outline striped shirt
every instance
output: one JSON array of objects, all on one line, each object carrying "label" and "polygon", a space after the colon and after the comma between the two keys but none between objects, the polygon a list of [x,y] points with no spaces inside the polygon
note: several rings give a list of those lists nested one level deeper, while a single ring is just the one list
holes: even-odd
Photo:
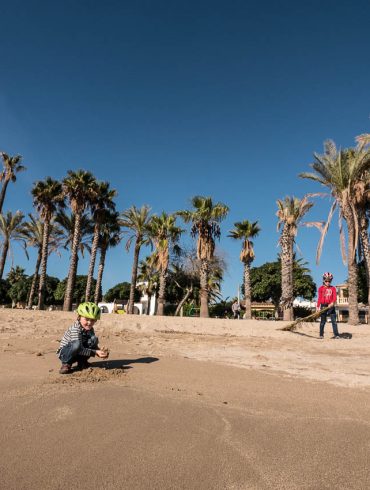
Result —
[{"label": "striped shirt", "polygon": [[95,356],[95,350],[91,349],[87,347],[83,347],[91,337],[96,335],[93,328],[88,331],[82,328],[80,323],[77,319],[74,324],[68,328],[64,334],[59,347],[57,353],[59,353],[63,347],[70,343],[75,341],[79,341],[81,345],[81,349],[78,353],[79,355],[88,357]]}]

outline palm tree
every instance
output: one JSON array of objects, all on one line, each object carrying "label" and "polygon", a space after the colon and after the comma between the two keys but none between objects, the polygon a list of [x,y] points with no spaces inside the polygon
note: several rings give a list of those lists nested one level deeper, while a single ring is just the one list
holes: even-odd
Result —
[{"label": "palm tree", "polygon": [[255,256],[252,239],[257,236],[260,231],[257,221],[252,223],[247,220],[243,221],[234,223],[234,229],[229,232],[229,237],[236,240],[243,240],[242,245],[242,249],[240,255],[240,259],[244,266],[244,282],[245,314],[244,318],[248,319],[252,319],[251,308],[251,296],[250,273],[250,268]]},{"label": "palm tree", "polygon": [[99,242],[100,254],[100,259],[98,268],[97,279],[94,297],[94,302],[98,303],[101,295],[103,274],[105,265],[105,261],[107,250],[116,246],[120,243],[121,239],[121,235],[119,221],[119,212],[108,212],[105,216],[104,222],[100,226]]},{"label": "palm tree", "polygon": [[116,190],[110,189],[110,184],[107,182],[96,182],[95,199],[92,200],[92,208],[94,224],[94,234],[91,249],[90,260],[88,272],[85,296],[85,301],[89,301],[92,281],[94,273],[95,263],[99,240],[99,234],[100,228],[105,219],[107,210],[114,211],[115,209],[115,202],[114,204],[113,199],[117,194]]},{"label": "palm tree", "polygon": [[23,233],[24,222],[23,224],[24,215],[19,210],[14,214],[8,211],[6,215],[0,214],[0,234],[2,237],[2,250],[0,258],[0,279],[2,279],[7,256],[11,245],[11,241],[16,241],[20,242],[25,250],[26,246]]},{"label": "palm tree", "polygon": [[[32,306],[37,284],[42,256],[42,250],[44,231],[44,221],[37,218],[29,212],[30,221],[25,223],[23,231],[27,246],[37,248],[37,256],[36,263],[31,285],[28,296],[27,303],[27,307],[31,308]],[[54,222],[53,224],[53,217],[50,223],[48,250],[49,255],[53,252],[58,250],[60,243],[62,233],[59,227]]]},{"label": "palm tree", "polygon": [[41,218],[44,222],[43,239],[41,261],[41,266],[40,279],[38,289],[38,309],[44,309],[44,300],[46,279],[47,263],[49,252],[49,244],[51,228],[50,224],[53,216],[58,209],[64,207],[64,198],[62,192],[62,186],[60,182],[55,180],[48,176],[44,181],[38,181],[35,183],[31,193],[33,197],[33,203],[39,213]]},{"label": "palm tree", "polygon": [[211,197],[196,196],[192,198],[191,202],[194,209],[190,210],[179,211],[177,214],[182,217],[186,224],[192,222],[191,234],[194,238],[198,236],[197,245],[197,256],[201,263],[200,272],[201,301],[200,314],[201,317],[209,317],[209,312],[208,308],[209,290],[208,285],[209,265],[214,255],[215,245],[215,239],[219,239],[221,234],[220,223],[228,214],[229,208],[221,202],[214,204]]},{"label": "palm tree", "polygon": [[303,217],[313,205],[306,196],[301,199],[287,196],[284,200],[277,200],[278,210],[276,214],[278,217],[278,232],[281,228],[281,235],[279,241],[281,249],[281,273],[282,281],[281,285],[282,289],[281,304],[283,311],[283,319],[289,321],[293,320],[293,286],[294,288],[293,279],[294,253],[293,252],[295,240],[297,233],[298,226]]},{"label": "palm tree", "polygon": [[78,252],[81,240],[81,217],[96,195],[96,181],[92,173],[84,170],[75,171],[70,170],[67,172],[68,176],[63,181],[63,192],[69,201],[71,209],[75,216],[75,225],[71,253],[70,263],[63,308],[64,311],[71,311],[73,294],[77,270]]},{"label": "palm tree", "polygon": [[121,218],[119,222],[120,226],[127,229],[126,233],[129,235],[126,242],[126,249],[128,252],[133,242],[134,242],[134,257],[132,271],[130,293],[128,311],[129,315],[134,313],[134,294],[136,286],[139,257],[141,246],[151,244],[150,231],[150,207],[144,205],[139,209],[134,206],[121,213]]},{"label": "palm tree", "polygon": [[0,174],[0,180],[2,183],[2,188],[0,194],[0,214],[2,211],[3,205],[7,188],[9,181],[16,182],[16,173],[26,170],[26,167],[21,164],[22,156],[18,155],[12,157],[3,152],[0,152],[1,158],[2,156],[4,170]]},{"label": "palm tree", "polygon": [[322,229],[321,238],[318,247],[317,260],[319,260],[324,240],[336,207],[338,206],[340,221],[343,217],[347,224],[348,238],[347,244],[348,252],[348,258],[346,258],[344,248],[342,247],[343,262],[347,262],[348,268],[349,321],[350,325],[359,323],[357,291],[357,271],[356,250],[358,243],[358,220],[355,205],[355,186],[363,174],[370,169],[370,152],[365,143],[360,143],[356,150],[350,149],[338,150],[333,141],[329,140],[324,143],[324,154],[314,154],[315,160],[311,165],[315,173],[300,173],[301,177],[313,180],[330,189],[333,200],[327,221]]},{"label": "palm tree", "polygon": [[168,271],[170,252],[170,247],[175,253],[179,254],[179,248],[177,244],[183,231],[180,227],[176,226],[176,216],[162,212],[161,216],[153,216],[151,220],[150,233],[154,243],[156,251],[156,265],[159,272],[159,290],[157,315],[163,315],[166,291],[166,282]]},{"label": "palm tree", "polygon": [[147,295],[148,301],[148,305],[146,313],[148,315],[150,314],[150,310],[151,300],[152,296],[157,292],[159,283],[159,275],[157,269],[155,265],[157,262],[156,251],[143,261],[140,262],[138,269],[138,273],[137,280],[141,283],[138,287],[143,293]]}]

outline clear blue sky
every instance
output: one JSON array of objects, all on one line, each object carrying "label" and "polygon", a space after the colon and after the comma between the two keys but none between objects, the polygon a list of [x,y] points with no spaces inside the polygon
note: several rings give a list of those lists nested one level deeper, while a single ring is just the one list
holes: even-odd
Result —
[{"label": "clear blue sky", "polygon": [[[123,210],[133,205],[149,204],[156,213],[188,208],[190,198],[196,194],[207,195],[230,206],[229,216],[222,226],[223,235],[219,247],[229,264],[223,287],[224,296],[234,296],[242,279],[242,267],[239,261],[240,246],[226,237],[234,222],[245,219],[258,220],[262,231],[255,241],[256,265],[275,259],[278,252],[276,225],[276,199],[321,190],[317,184],[297,178],[299,172],[308,171],[314,150],[320,152],[325,139],[332,138],[341,146],[353,145],[355,135],[370,131],[370,93],[369,32],[370,5],[369,1],[264,1],[151,1],[11,1],[0,0],[1,35],[0,56],[2,66],[0,82],[0,149],[11,154],[21,154],[28,169],[8,191],[3,211],[20,209],[25,213],[32,210],[30,191],[32,183],[49,175],[62,179],[69,169],[86,168],[118,190],[117,209]],[[319,282],[322,271],[331,270],[337,284],[348,277],[339,252],[338,226],[335,219],[329,233],[320,266],[315,265],[315,250],[319,235],[315,229],[302,229],[297,238],[304,259],[308,262],[315,280]],[[121,281],[130,280],[132,253],[126,254],[123,244],[109,254],[104,279],[104,290]],[[61,257],[52,256],[47,273],[63,278],[68,274],[68,252]],[[330,202],[323,200],[308,215],[307,220],[326,220]],[[32,252],[29,263],[15,245],[15,262],[33,274],[35,256]],[[79,273],[87,273],[87,260],[80,262]]]}]

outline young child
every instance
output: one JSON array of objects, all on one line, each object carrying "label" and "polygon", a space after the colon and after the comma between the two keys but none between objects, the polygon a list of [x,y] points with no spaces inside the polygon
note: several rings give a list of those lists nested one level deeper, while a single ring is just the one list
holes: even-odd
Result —
[{"label": "young child", "polygon": [[320,329],[320,338],[323,339],[324,337],[324,329],[327,317],[327,315],[330,315],[332,326],[334,339],[340,339],[337,327],[336,319],[335,304],[337,298],[336,289],[334,286],[331,286],[331,282],[333,279],[333,275],[329,272],[325,272],[323,275],[323,285],[319,288],[318,292],[318,296],[317,309],[319,310],[325,308],[329,306],[331,308],[321,314]]},{"label": "young child", "polygon": [[100,317],[100,308],[94,303],[90,302],[80,303],[77,309],[78,316],[76,321],[64,334],[57,353],[62,364],[59,374],[67,374],[72,372],[72,363],[77,362],[79,370],[89,367],[88,360],[91,356],[97,356],[100,358],[108,358],[108,350],[101,350],[98,345],[98,337],[96,337],[93,326]]}]

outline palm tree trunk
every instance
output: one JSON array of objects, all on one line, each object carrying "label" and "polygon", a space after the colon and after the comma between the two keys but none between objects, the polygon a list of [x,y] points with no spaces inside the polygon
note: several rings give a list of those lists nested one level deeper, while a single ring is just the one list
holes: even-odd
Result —
[{"label": "palm tree trunk", "polygon": [[356,257],[356,249],[354,220],[351,207],[347,205],[343,207],[343,213],[347,224],[348,236],[348,291],[349,313],[348,323],[352,325],[356,325],[359,323],[358,300],[358,275]]},{"label": "palm tree trunk", "polygon": [[360,236],[361,243],[365,267],[367,281],[368,299],[367,301],[368,307],[367,323],[370,323],[370,281],[370,254],[369,247],[368,224],[368,220],[364,212],[361,210],[359,214]]},{"label": "palm tree trunk", "polygon": [[73,242],[72,246],[70,264],[68,277],[63,308],[64,311],[72,311],[72,305],[74,289],[77,270],[78,258],[78,249],[80,244],[81,238],[81,213],[75,213],[75,224]]},{"label": "palm tree trunk", "polygon": [[98,304],[101,290],[102,286],[102,281],[105,264],[105,260],[107,249],[107,247],[102,247],[100,253],[100,260],[98,268],[97,276],[97,280],[95,289],[94,300],[95,303]]},{"label": "palm tree trunk", "polygon": [[2,255],[1,253],[0,264],[0,279],[2,279],[5,265],[6,260],[8,252],[9,246],[9,241],[7,240],[5,240],[3,244]]},{"label": "palm tree trunk", "polygon": [[282,287],[282,291],[281,302],[283,310],[283,321],[293,321],[293,238],[290,234],[289,225],[285,224],[282,233],[280,242],[281,244],[281,265]]},{"label": "palm tree trunk", "polygon": [[207,318],[209,317],[208,300],[208,281],[209,265],[207,259],[201,259],[200,274],[200,289],[201,287],[200,296],[201,303],[200,306],[200,317]]},{"label": "palm tree trunk", "polygon": [[132,274],[130,290],[129,303],[128,310],[128,314],[133,314],[134,312],[134,298],[137,279],[137,273],[139,257],[140,249],[141,248],[138,238],[135,243],[134,258],[132,270]]},{"label": "palm tree trunk", "polygon": [[50,230],[50,221],[47,217],[44,222],[43,239],[42,248],[40,277],[38,289],[38,306],[39,311],[44,309],[44,298],[45,290],[46,276],[48,256],[48,250]]},{"label": "palm tree trunk", "polygon": [[99,231],[100,227],[99,224],[95,224],[94,231],[94,236],[92,244],[88,273],[87,280],[85,296],[85,301],[90,301],[91,288],[94,271],[99,239]]},{"label": "palm tree trunk", "polygon": [[147,308],[146,315],[150,315],[151,302],[152,294],[147,293],[147,298],[148,304]]},{"label": "palm tree trunk", "polygon": [[28,308],[32,308],[33,300],[35,295],[37,280],[38,280],[39,272],[42,256],[42,247],[39,247],[38,252],[36,264],[31,286],[27,302],[27,306]]},{"label": "palm tree trunk", "polygon": [[249,261],[244,264],[244,287],[245,293],[244,292],[245,303],[245,313],[244,318],[247,319],[251,319],[252,317],[251,304],[251,295],[250,274],[250,263]]},{"label": "palm tree trunk", "polygon": [[158,305],[158,309],[156,315],[164,315],[164,308],[165,298],[166,286],[167,274],[167,270],[163,271],[161,271],[160,276],[159,284]]},{"label": "palm tree trunk", "polygon": [[9,181],[9,179],[5,178],[5,179],[3,182],[3,183],[0,194],[0,214],[2,211],[3,205],[7,188]]}]

